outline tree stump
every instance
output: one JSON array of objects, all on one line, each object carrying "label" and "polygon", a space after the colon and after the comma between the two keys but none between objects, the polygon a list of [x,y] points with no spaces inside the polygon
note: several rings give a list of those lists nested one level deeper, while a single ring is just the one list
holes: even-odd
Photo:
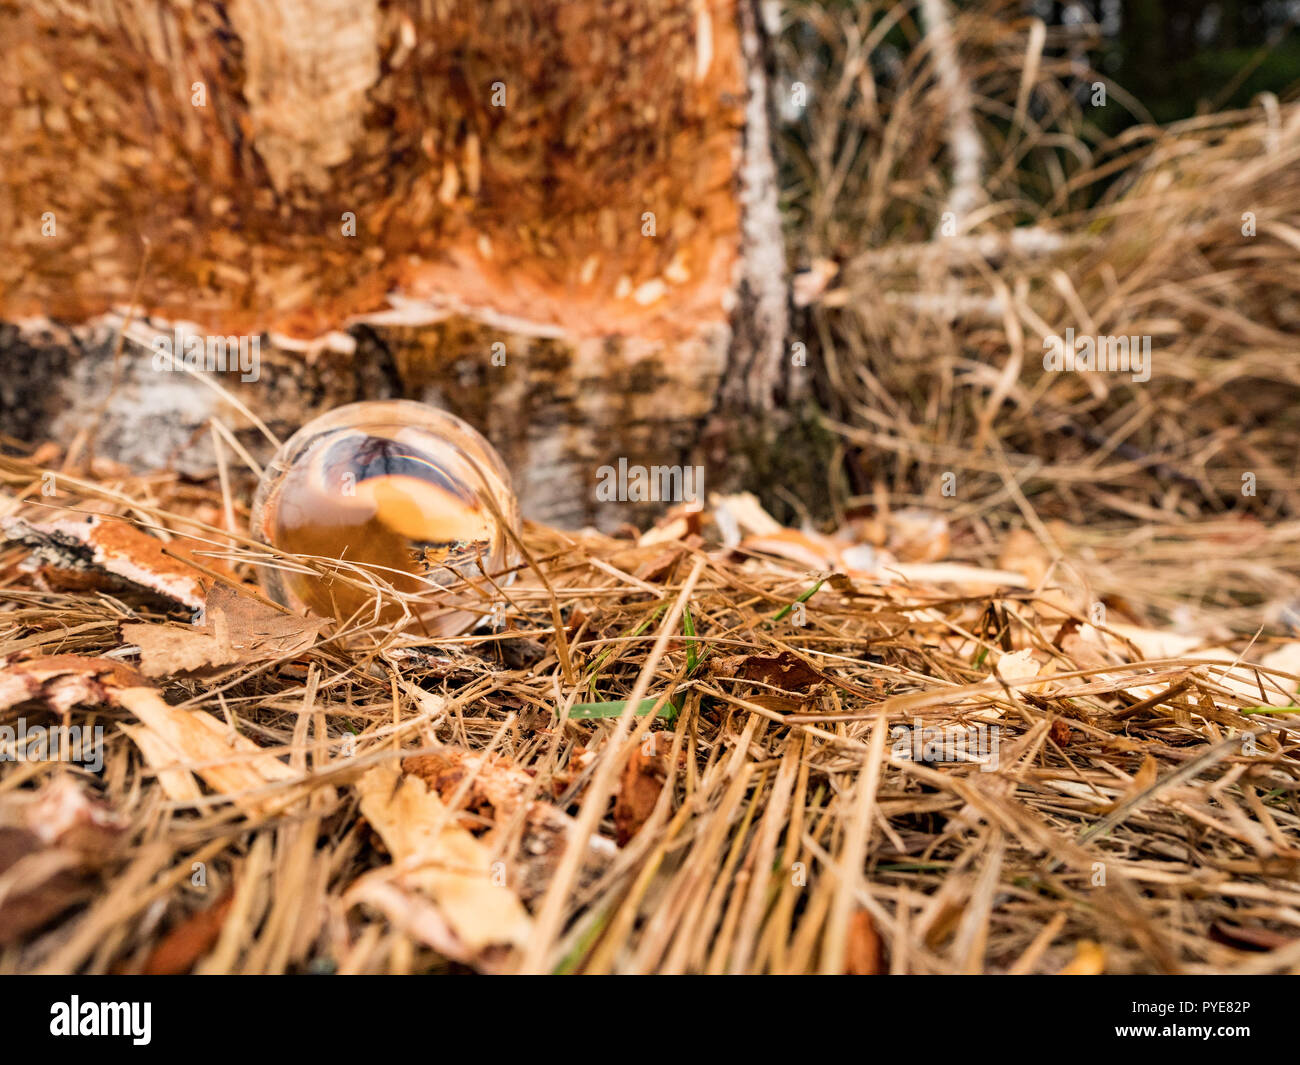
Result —
[{"label": "tree stump", "polygon": [[[26,439],[69,431],[95,412],[94,452],[140,465],[150,458],[202,467],[206,421],[217,416],[247,434],[241,403],[282,433],[341,399],[400,394],[431,400],[467,418],[493,439],[513,471],[526,513],[560,524],[616,525],[636,512],[599,503],[594,489],[601,466],[703,464],[710,490],[744,476],[737,427],[771,420],[774,395],[785,389],[787,285],[768,123],[764,35],[752,0],[390,0],[303,0],[106,4],[82,0],[37,0],[0,7],[7,60],[0,72],[0,228],[10,244],[0,263],[0,384],[5,432]],[[155,356],[180,324],[210,350],[256,338],[257,373],[213,372],[233,404],[193,375],[161,369]],[[128,342],[114,367],[115,334],[129,315]]]}]

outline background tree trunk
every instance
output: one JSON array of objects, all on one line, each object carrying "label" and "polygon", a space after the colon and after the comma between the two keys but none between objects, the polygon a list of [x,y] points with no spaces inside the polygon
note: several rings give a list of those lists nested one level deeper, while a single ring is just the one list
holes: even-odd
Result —
[{"label": "background tree trunk", "polygon": [[[54,437],[135,466],[211,467],[207,422],[217,416],[255,446],[241,402],[283,436],[315,412],[355,398],[407,395],[445,405],[486,431],[510,464],[527,514],[563,524],[615,525],[632,514],[594,501],[597,470],[608,463],[704,464],[709,489],[745,477],[743,435],[773,423],[773,396],[782,389],[787,298],[775,175],[770,152],[763,33],[751,0],[451,0],[305,0],[106,4],[80,0],[0,3],[8,60],[0,75],[0,228],[10,243],[0,267],[0,362],[3,432],[26,441]],[[155,370],[149,344],[179,321],[197,335],[262,337],[258,380],[216,375],[235,404],[191,376]],[[121,360],[111,357],[127,307],[135,308]]]}]

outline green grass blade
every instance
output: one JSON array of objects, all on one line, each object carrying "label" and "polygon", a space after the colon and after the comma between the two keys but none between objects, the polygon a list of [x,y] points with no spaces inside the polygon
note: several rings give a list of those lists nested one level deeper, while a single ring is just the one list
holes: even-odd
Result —
[{"label": "green grass blade", "polygon": [[687,655],[688,675],[694,672],[698,666],[699,660],[695,640],[696,632],[688,603],[684,604],[683,619],[683,629],[687,639]]},{"label": "green grass blade", "polygon": [[780,621],[793,611],[794,608],[797,604],[805,602],[818,592],[825,582],[825,578],[821,578],[795,600],[782,609],[772,617],[772,621]]},{"label": "green grass blade", "polygon": [[[569,719],[606,719],[619,717],[628,705],[627,700],[574,704],[569,714]],[[643,716],[651,711],[658,701],[658,696],[642,699],[636,711],[636,716]],[[661,718],[672,719],[678,714],[678,707],[671,702],[665,702],[656,715]]]}]

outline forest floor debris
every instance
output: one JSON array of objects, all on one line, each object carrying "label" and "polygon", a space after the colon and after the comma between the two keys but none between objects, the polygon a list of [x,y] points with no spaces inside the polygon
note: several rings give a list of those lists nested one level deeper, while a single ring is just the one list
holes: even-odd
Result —
[{"label": "forest floor debris", "polygon": [[[1256,972],[1300,970],[1300,783],[1295,528],[1226,520],[1111,537],[1056,524],[1051,537],[989,545],[933,515],[864,515],[830,535],[780,528],[747,497],[714,498],[702,512],[671,514],[638,539],[527,526],[524,537],[547,582],[523,566],[508,589],[504,625],[436,642],[371,624],[303,623],[266,605],[252,579],[266,552],[219,522],[242,502],[180,478],[64,478],[52,498],[36,465],[0,459],[7,536],[0,558],[0,972],[400,972],[440,970],[598,972]],[[40,530],[73,527],[91,515],[128,557],[71,567]],[[1207,609],[1196,585],[1237,564],[1248,540],[1254,576],[1230,614]],[[100,770],[51,754],[55,737],[74,727],[103,741]],[[196,633],[225,651],[199,654],[177,642]]]}]

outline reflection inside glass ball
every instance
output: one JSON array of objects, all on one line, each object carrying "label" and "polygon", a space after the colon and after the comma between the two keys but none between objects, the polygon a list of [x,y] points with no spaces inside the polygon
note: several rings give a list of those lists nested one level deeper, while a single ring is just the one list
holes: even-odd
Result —
[{"label": "reflection inside glass ball", "polygon": [[463,631],[491,609],[493,589],[484,574],[503,584],[501,573],[516,564],[516,547],[502,523],[518,530],[518,510],[503,463],[487,441],[466,423],[444,411],[409,401],[376,401],[348,405],[309,422],[281,447],[264,475],[253,505],[253,536],[288,553],[335,559],[359,568],[337,569],[332,577],[264,566],[260,571],[267,594],[294,610],[306,607],[321,616],[368,622],[374,615],[375,590],[366,579],[367,573],[393,589],[382,596],[381,621],[394,624],[405,616],[402,603],[414,617],[411,631],[443,636]]}]

